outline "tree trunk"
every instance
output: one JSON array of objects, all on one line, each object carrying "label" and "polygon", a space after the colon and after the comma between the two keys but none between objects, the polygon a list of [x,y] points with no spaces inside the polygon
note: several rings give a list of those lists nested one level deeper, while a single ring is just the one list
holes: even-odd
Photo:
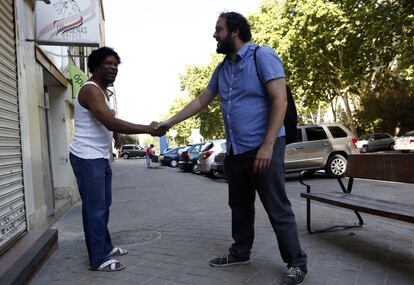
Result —
[{"label": "tree trunk", "polygon": [[337,100],[332,100],[331,98],[330,102],[330,106],[333,114],[334,121],[336,124],[337,120],[336,110],[337,104]]},{"label": "tree trunk", "polygon": [[[352,133],[357,134],[355,125],[350,107],[349,103],[348,92],[347,88],[344,88],[344,83],[341,78],[341,76],[339,76],[340,86],[341,84],[341,89],[340,93],[342,97],[344,102],[346,115],[350,129],[351,129]],[[343,53],[342,49],[338,49],[338,56],[340,64],[341,69],[343,69]]]},{"label": "tree trunk", "polygon": [[347,92],[344,92],[342,95],[342,97],[344,101],[346,115],[348,122],[350,128],[353,134],[354,132],[355,136],[357,133],[351,110],[350,108],[348,95]]}]

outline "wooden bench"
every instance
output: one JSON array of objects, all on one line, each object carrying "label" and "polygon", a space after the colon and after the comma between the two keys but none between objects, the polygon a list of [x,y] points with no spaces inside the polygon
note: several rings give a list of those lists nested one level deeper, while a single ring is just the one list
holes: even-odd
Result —
[{"label": "wooden bench", "polygon": [[[382,154],[363,154],[349,155],[347,169],[345,176],[349,178],[346,186],[341,178],[337,179],[339,183],[338,191],[334,192],[311,192],[311,186],[303,182],[306,171],[302,172],[300,176],[300,183],[306,186],[306,193],[301,193],[301,197],[307,199],[307,229],[309,233],[317,233],[326,231],[358,227],[362,227],[363,221],[360,212],[366,213],[411,223],[414,223],[414,202],[407,204],[399,203],[372,198],[352,193],[351,194],[355,178],[360,178],[374,180],[410,183],[414,183],[414,154],[390,153]],[[333,226],[322,230],[312,231],[311,226],[311,200],[353,210],[358,219],[358,224]]]}]

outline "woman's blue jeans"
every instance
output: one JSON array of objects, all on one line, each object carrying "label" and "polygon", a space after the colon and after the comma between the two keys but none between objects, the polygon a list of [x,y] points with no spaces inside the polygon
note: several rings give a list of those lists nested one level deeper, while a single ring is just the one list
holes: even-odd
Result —
[{"label": "woman's blue jeans", "polygon": [[107,255],[113,248],[109,231],[108,230],[109,210],[112,200],[111,194],[112,172],[108,159],[82,159],[70,153],[70,160],[77,182],[82,202],[82,214],[85,239],[89,257],[90,264],[92,268],[96,268],[109,259]]}]

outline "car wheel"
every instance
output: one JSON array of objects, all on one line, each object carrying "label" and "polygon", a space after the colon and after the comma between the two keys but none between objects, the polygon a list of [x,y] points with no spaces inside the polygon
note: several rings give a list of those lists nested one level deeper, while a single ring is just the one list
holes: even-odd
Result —
[{"label": "car wheel", "polygon": [[172,160],[170,163],[170,166],[175,168],[176,166],[177,168],[178,162],[176,160]]},{"label": "car wheel", "polygon": [[394,150],[395,143],[390,143],[389,148],[390,150]]},{"label": "car wheel", "polygon": [[196,164],[194,166],[193,164],[192,171],[193,173],[198,175],[198,174],[202,173],[201,172]]},{"label": "car wheel", "polygon": [[365,146],[362,146],[361,153],[368,153],[369,151],[369,149],[367,145],[363,145]]},{"label": "car wheel", "polygon": [[210,172],[206,175],[210,178],[215,179],[220,178],[220,173],[215,170],[210,170]]},{"label": "car wheel", "polygon": [[125,159],[129,159],[129,155],[126,153],[122,155],[122,158]]},{"label": "car wheel", "polygon": [[347,165],[347,159],[343,156],[338,154],[334,154],[329,157],[326,167],[325,171],[326,169],[327,174],[335,178],[343,177],[345,173]]},{"label": "car wheel", "polygon": [[212,172],[212,174],[214,177],[215,178],[221,178],[223,175],[219,172],[215,170]]}]

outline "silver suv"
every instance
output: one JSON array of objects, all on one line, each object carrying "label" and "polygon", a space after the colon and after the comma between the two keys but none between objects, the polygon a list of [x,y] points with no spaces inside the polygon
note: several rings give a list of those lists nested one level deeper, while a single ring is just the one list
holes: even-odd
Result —
[{"label": "silver suv", "polygon": [[298,141],[286,146],[285,157],[286,173],[308,170],[311,172],[318,170],[324,170],[329,175],[333,177],[342,177],[346,171],[348,155],[358,153],[356,146],[357,138],[344,126],[340,124],[329,123],[323,123],[311,125],[302,125],[298,126]]}]

